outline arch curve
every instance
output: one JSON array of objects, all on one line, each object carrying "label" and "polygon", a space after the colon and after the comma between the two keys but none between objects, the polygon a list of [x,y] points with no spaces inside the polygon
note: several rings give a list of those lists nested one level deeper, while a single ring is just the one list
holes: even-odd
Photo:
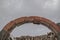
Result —
[{"label": "arch curve", "polygon": [[36,16],[32,16],[28,17],[24,17],[18,18],[10,22],[6,25],[4,25],[6,26],[2,29],[10,33],[16,26],[16,25],[20,24],[21,25],[25,23],[29,23],[38,24],[42,24],[46,26],[50,29],[55,32],[55,33],[60,32],[60,28],[53,22],[45,18]]}]

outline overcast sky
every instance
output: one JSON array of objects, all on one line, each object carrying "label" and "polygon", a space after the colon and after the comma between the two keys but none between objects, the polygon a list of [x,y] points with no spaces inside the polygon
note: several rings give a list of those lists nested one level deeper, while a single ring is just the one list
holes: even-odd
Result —
[{"label": "overcast sky", "polygon": [[[10,22],[10,21],[23,16],[41,16],[49,19],[56,23],[60,22],[60,0],[0,0],[0,29],[1,31],[3,27],[9,22]],[[41,25],[25,24],[20,27],[15,28],[11,34],[11,35],[15,36],[28,35],[35,35],[33,36],[38,35],[49,32],[50,30],[47,28]],[[38,27],[37,28],[37,26],[38,26]]]}]

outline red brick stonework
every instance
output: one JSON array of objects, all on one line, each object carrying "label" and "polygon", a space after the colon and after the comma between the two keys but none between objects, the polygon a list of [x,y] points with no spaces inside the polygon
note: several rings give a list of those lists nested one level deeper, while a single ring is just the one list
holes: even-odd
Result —
[{"label": "red brick stonework", "polygon": [[41,17],[35,16],[31,16],[29,17],[21,17],[11,21],[6,25],[4,27],[1,31],[0,34],[0,40],[12,40],[11,38],[9,39],[10,33],[12,32],[15,27],[16,29],[16,26],[19,26],[25,23],[28,23],[39,24],[37,25],[42,24],[50,29],[52,32],[47,34],[47,35],[38,36],[32,37],[34,36],[23,36],[14,38],[14,39],[19,40],[60,40],[60,26],[59,26],[55,23],[48,19]]}]

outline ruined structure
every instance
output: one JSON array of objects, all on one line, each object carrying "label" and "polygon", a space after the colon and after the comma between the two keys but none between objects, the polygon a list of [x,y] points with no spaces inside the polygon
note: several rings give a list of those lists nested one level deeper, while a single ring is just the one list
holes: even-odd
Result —
[{"label": "ruined structure", "polygon": [[16,40],[60,40],[60,29],[59,25],[58,25],[55,23],[45,18],[36,16],[32,16],[28,17],[24,17],[18,18],[14,20],[13,20],[6,25],[4,27],[1,31],[0,34],[0,40],[13,40],[10,36],[10,34],[16,26],[19,26],[25,23],[28,23],[39,24],[37,25],[42,24],[49,28],[52,32],[51,32],[46,35],[38,36],[32,37],[34,36],[24,36],[13,38]]},{"label": "ruined structure", "polygon": [[24,36],[13,38],[16,40],[58,40],[56,35],[55,34],[51,32],[52,33],[49,33],[46,35],[34,36],[36,37],[30,36]]}]

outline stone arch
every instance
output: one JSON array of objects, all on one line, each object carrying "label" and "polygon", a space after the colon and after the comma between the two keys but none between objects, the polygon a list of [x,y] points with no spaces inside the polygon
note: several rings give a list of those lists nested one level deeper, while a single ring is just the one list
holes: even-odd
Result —
[{"label": "stone arch", "polygon": [[29,23],[38,24],[42,24],[46,26],[50,29],[55,32],[55,33],[60,32],[60,28],[53,22],[45,18],[36,16],[31,16],[29,17],[24,17],[18,18],[10,22],[6,25],[4,25],[6,26],[2,29],[8,32],[11,32],[18,24],[21,25],[25,23]]}]

